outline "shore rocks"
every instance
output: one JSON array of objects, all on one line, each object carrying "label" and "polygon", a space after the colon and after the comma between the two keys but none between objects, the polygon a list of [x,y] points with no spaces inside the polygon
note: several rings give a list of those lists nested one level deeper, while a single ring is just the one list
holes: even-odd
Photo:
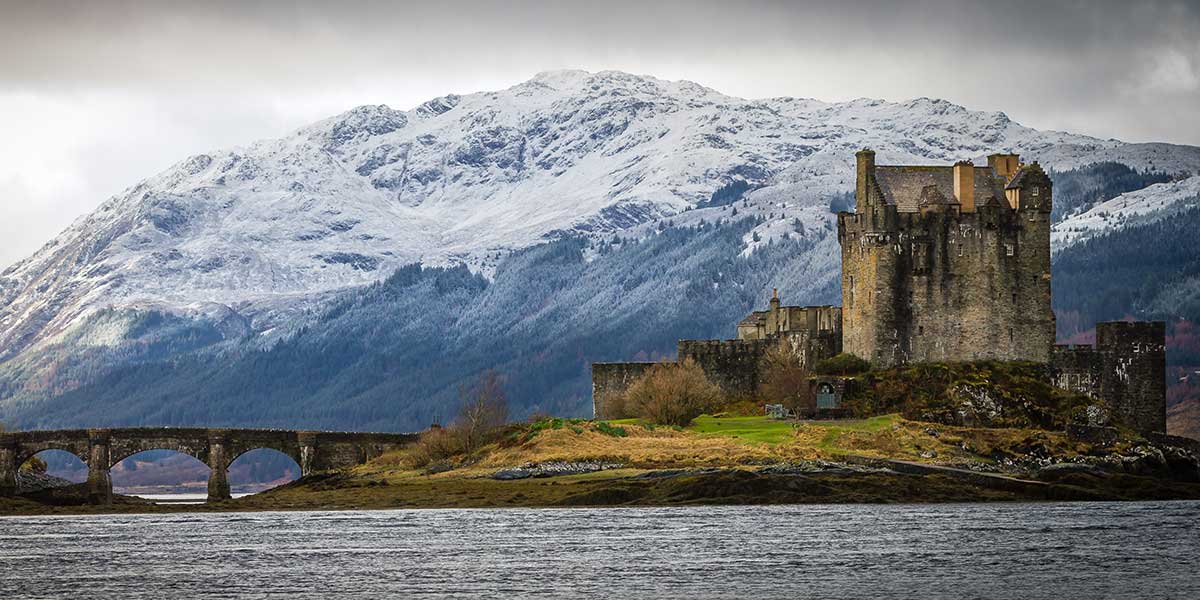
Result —
[{"label": "shore rocks", "polygon": [[37,473],[29,471],[19,471],[17,475],[17,485],[20,493],[29,493],[52,489],[68,487],[74,484],[72,482],[62,478],[42,473]]},{"label": "shore rocks", "polygon": [[549,461],[538,463],[526,463],[516,467],[498,470],[490,477],[497,480],[512,480],[582,474],[624,467],[622,464],[593,461],[568,462],[564,461]]}]

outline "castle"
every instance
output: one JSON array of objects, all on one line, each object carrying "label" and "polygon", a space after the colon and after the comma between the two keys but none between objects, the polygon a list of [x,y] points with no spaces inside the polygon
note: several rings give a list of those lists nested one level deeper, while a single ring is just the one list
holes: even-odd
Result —
[{"label": "castle", "polygon": [[[842,263],[842,306],[783,307],[775,293],[767,310],[754,312],[737,324],[737,340],[683,340],[678,343],[678,357],[695,359],[710,377],[730,392],[752,394],[760,381],[761,359],[770,348],[784,343],[806,367],[843,352],[865,359],[880,368],[920,362],[954,362],[980,360],[1028,361],[1047,365],[1047,375],[1056,386],[1093,396],[1111,411],[1110,419],[1143,432],[1165,432],[1165,323],[1119,322],[1097,324],[1097,346],[1055,346],[1055,319],[1051,306],[1050,219],[1053,182],[1036,162],[1025,166],[1016,154],[992,154],[983,167],[964,160],[951,166],[877,166],[872,150],[858,151],[854,211],[837,214]],[[652,363],[597,363],[593,365],[593,399],[596,417],[606,418],[607,397],[620,393]],[[819,405],[835,408],[837,381],[816,381]]]}]

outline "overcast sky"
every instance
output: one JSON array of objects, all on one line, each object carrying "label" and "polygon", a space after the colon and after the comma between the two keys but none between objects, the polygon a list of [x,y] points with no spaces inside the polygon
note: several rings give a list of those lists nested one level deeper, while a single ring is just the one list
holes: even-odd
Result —
[{"label": "overcast sky", "polygon": [[550,68],[619,69],[669,79],[688,79],[739,97],[796,96],[835,100],[870,97],[896,101],[923,96],[944,98],[972,109],[1001,110],[1023,125],[1131,140],[1200,144],[1200,4],[1194,0],[1162,3],[1077,1],[1049,5],[995,0],[988,2],[656,2],[652,0],[587,2],[215,2],[0,1],[0,269],[25,256],[109,196],[191,154],[278,135],[360,104],[381,103],[406,110],[434,96],[508,87]]}]

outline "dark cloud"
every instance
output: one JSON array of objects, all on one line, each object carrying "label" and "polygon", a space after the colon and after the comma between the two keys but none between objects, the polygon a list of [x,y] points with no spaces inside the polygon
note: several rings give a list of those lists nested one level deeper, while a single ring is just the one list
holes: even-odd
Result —
[{"label": "dark cloud", "polygon": [[[919,96],[942,97],[974,109],[1002,110],[1024,125],[1136,140],[1200,144],[1200,11],[1196,2],[939,2],[730,2],[726,1],[484,2],[309,2],[39,1],[0,0],[0,129],[9,137],[0,149],[0,199],[0,221],[13,216],[15,202],[24,214],[45,213],[43,226],[21,227],[24,237],[0,252],[0,266],[18,258],[104,197],[187,154],[277,134],[357,104],[382,102],[405,109],[433,96],[506,87],[542,70],[558,68],[616,69],[699,82],[729,94],[747,97],[790,95],[836,100],[867,96],[899,101]],[[119,148],[118,159],[89,160],[89,153],[106,146]],[[47,142],[45,130],[60,131],[63,139]]]}]

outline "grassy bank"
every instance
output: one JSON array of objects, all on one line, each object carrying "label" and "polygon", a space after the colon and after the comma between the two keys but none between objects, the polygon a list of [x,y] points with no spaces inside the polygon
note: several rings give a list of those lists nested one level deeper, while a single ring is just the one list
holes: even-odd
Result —
[{"label": "grassy bank", "polygon": [[[50,507],[28,499],[0,500],[0,510],[8,515],[56,512],[155,512],[233,510],[325,510],[369,508],[513,507],[800,503],[823,502],[943,502],[1069,499],[1111,499],[1200,498],[1200,485],[1148,474],[1068,472],[1044,482],[1029,481],[1046,462],[1095,462],[1131,449],[1126,441],[1106,449],[1071,440],[1061,433],[1030,429],[966,428],[910,421],[896,414],[857,420],[790,422],[757,417],[704,415],[685,428],[652,426],[633,420],[605,422],[551,419],[510,427],[501,440],[445,463],[416,465],[412,451],[396,452],[346,471],[320,474],[262,494],[207,506],[152,506],[131,502],[108,508],[80,506]],[[538,465],[604,465],[604,470],[511,480],[492,478],[501,470]],[[999,473],[1011,477],[1014,485],[991,485],[951,471],[896,472],[886,461]]]}]

